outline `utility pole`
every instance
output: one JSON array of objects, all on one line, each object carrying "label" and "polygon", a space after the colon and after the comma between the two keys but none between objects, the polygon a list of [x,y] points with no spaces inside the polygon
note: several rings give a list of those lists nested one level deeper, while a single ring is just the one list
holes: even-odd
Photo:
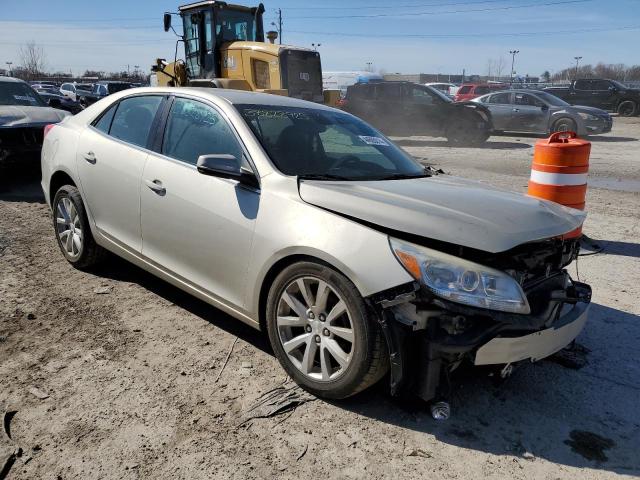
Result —
[{"label": "utility pole", "polygon": [[311,44],[314,50],[314,51],[318,51],[317,50],[321,45],[321,43],[313,43]]},{"label": "utility pole", "polygon": [[372,62],[366,62],[367,67],[366,70],[368,72],[372,72]]},{"label": "utility pole", "polygon": [[281,9],[278,9],[278,23],[272,22],[271,23],[272,26],[276,27],[278,32],[279,44],[282,44],[282,14]]},{"label": "utility pole", "polygon": [[11,65],[14,63],[9,61],[5,63],[8,65],[8,76],[12,77],[11,72],[12,74],[11,69]]},{"label": "utility pole", "polygon": [[574,80],[577,80],[578,75],[578,71],[579,61],[584,57],[580,56],[577,56],[573,58],[576,60],[575,76]]},{"label": "utility pole", "polygon": [[510,84],[513,84],[514,67],[515,59],[515,55],[519,53],[519,50],[513,50],[508,52],[512,55],[512,62],[510,76]]}]

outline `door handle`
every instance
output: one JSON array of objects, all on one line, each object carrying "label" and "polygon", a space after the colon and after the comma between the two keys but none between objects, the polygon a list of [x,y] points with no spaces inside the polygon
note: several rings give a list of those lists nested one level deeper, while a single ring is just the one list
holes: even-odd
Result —
[{"label": "door handle", "polygon": [[162,196],[166,194],[166,188],[164,188],[161,181],[156,179],[157,180],[150,181],[152,180],[145,180],[146,185],[153,191]]},{"label": "door handle", "polygon": [[83,156],[86,161],[91,164],[95,164],[97,160],[95,155],[93,151],[88,151],[90,152],[86,152]]},{"label": "door handle", "polygon": [[518,112],[521,111],[517,108],[513,108],[513,112]]}]

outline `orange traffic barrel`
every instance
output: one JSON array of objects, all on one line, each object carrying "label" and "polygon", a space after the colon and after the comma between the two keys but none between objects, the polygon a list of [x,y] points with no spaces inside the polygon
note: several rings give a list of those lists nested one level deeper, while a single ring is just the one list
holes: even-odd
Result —
[{"label": "orange traffic barrel", "polygon": [[[591,142],[578,138],[575,132],[556,132],[547,139],[539,140],[535,146],[530,180],[528,184],[528,194],[537,197],[556,202],[569,207],[584,210],[587,187],[587,179]],[[581,227],[565,235],[565,237],[575,237],[581,235]]]}]

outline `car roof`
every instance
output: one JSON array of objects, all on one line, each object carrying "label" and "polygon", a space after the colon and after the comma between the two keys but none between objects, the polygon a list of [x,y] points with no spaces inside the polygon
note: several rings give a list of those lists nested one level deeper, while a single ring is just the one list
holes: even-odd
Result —
[{"label": "car roof", "polygon": [[165,93],[178,95],[181,93],[192,95],[206,99],[222,99],[231,104],[248,104],[307,108],[311,108],[334,111],[335,109],[321,104],[304,100],[278,95],[248,91],[218,88],[196,87],[137,87],[118,92],[113,95],[114,99],[124,98],[133,95],[147,93]]}]

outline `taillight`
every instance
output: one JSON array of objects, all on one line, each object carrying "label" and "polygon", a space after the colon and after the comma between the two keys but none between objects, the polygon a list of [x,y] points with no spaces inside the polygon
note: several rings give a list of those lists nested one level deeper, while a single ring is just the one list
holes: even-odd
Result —
[{"label": "taillight", "polygon": [[49,125],[45,125],[44,129],[44,133],[43,137],[47,137],[46,136],[51,129],[56,125],[54,124],[47,124]]}]

